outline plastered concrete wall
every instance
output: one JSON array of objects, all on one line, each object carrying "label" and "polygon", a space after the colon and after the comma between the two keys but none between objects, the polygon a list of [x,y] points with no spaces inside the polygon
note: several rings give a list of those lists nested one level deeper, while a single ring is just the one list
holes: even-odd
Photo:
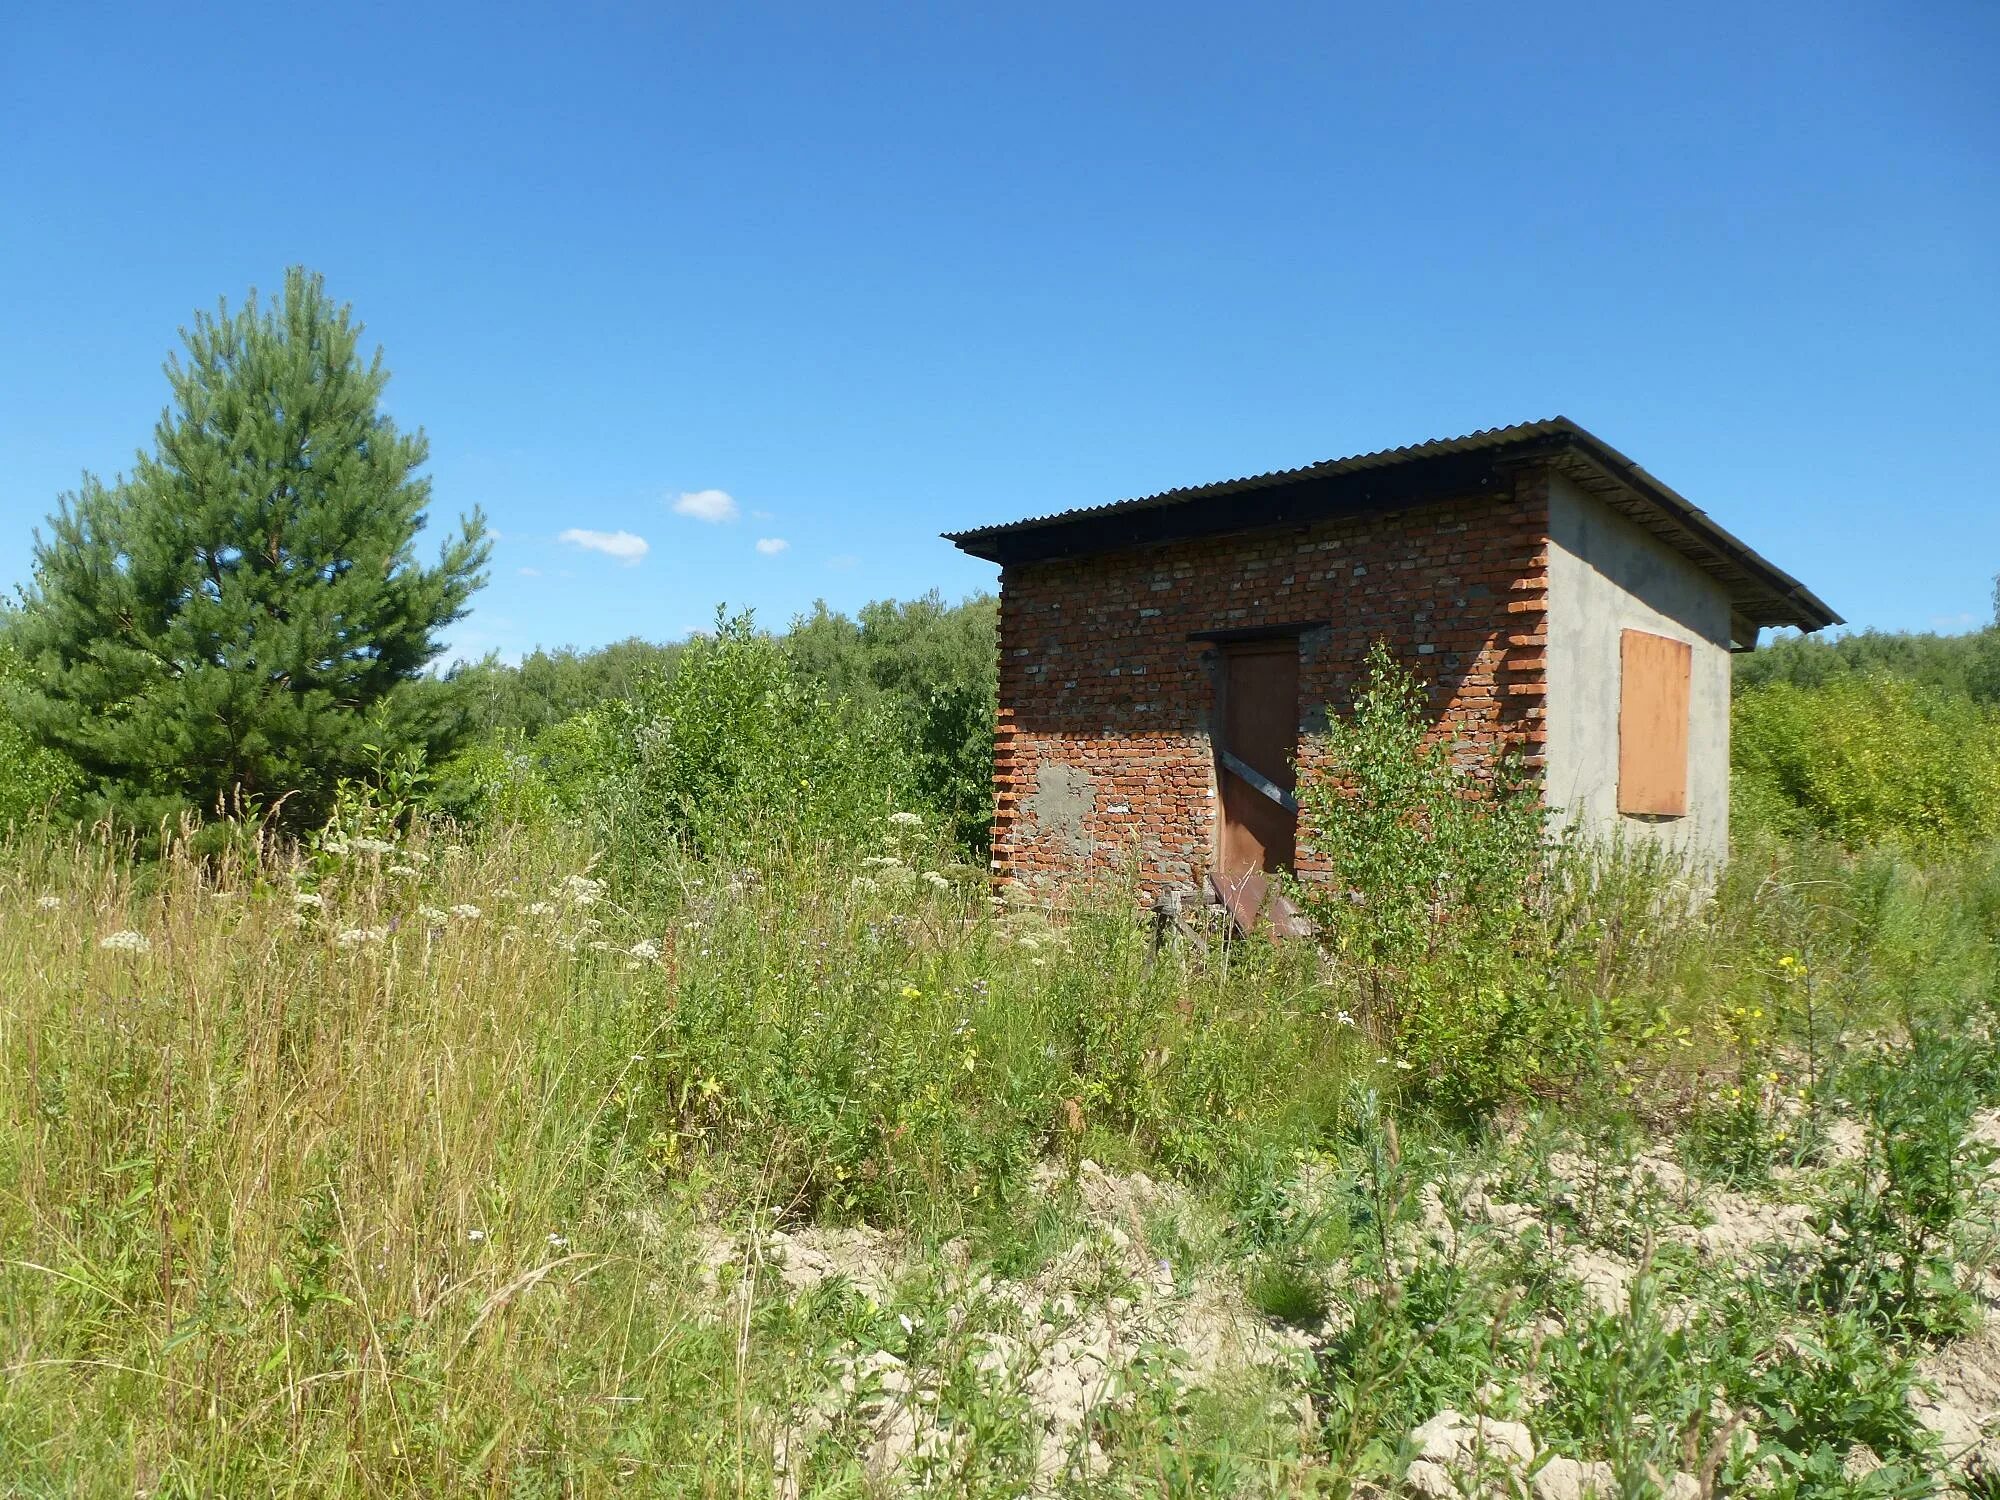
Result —
[{"label": "plastered concrete wall", "polygon": [[[1010,567],[1002,576],[994,866],[1000,876],[1032,886],[1135,866],[1147,890],[1194,888],[1212,864],[1218,817],[1210,725],[1219,652],[1192,633],[1324,620],[1300,637],[1300,756],[1310,767],[1326,709],[1350,704],[1368,645],[1379,636],[1432,684],[1436,734],[1460,745],[1473,764],[1502,742],[1515,744],[1536,764],[1542,736],[1547,510],[1543,475],[1522,474],[1512,494],[1483,494],[1404,511]],[[1312,854],[1301,850],[1301,874],[1316,873]]]},{"label": "plastered concrete wall", "polygon": [[[1663,841],[1703,865],[1719,864],[1727,853],[1729,788],[1730,602],[1721,584],[1651,534],[1557,474],[1549,485],[1550,524],[1545,799],[1565,820],[1578,822],[1592,838]],[[1621,817],[1617,807],[1621,636],[1627,628],[1647,631],[1691,644],[1688,814],[1680,819]]]}]

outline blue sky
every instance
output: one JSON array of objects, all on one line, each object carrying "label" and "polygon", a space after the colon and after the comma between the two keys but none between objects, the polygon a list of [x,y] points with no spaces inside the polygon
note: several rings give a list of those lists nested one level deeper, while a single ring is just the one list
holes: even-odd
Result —
[{"label": "blue sky", "polygon": [[[937,532],[1562,412],[1600,433],[1810,584],[1858,626],[1961,629],[1987,618],[2000,547],[2000,123],[2000,8],[1986,3],[1731,4],[910,7],[12,7],[0,31],[0,280],[9,290],[0,383],[0,583],[27,576],[30,530],[85,468],[109,477],[149,438],[166,391],[159,367],[193,310],[312,265],[385,347],[395,416],[429,431],[437,517],[482,504],[501,534],[491,584],[453,638],[458,653],[684,634],[726,599],[777,625],[811,604],[989,587],[993,572],[937,540]],[[638,558],[583,547],[584,534],[644,539]]]}]

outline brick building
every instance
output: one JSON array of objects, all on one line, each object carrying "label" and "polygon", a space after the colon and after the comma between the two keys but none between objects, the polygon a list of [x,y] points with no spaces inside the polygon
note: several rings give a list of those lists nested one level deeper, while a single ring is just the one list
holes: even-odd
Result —
[{"label": "brick building", "polygon": [[1673,491],[1574,423],[1559,418],[949,535],[951,542],[1002,567],[994,867],[1002,877],[1032,883],[1135,864],[1150,890],[1216,888],[1262,900],[1262,872],[1293,865],[1296,850],[1295,767],[1310,767],[1327,709],[1348,704],[1366,648],[1379,637],[1431,684],[1437,729],[1479,762],[1498,744],[1516,745],[1539,774],[1546,803],[1593,834],[1665,839],[1697,859],[1717,860],[1727,846],[1729,652],[1753,646],[1761,627],[1838,624],[1828,606]]}]

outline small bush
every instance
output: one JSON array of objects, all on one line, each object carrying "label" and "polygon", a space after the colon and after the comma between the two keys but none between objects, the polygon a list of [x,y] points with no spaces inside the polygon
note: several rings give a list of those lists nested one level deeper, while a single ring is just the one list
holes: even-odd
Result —
[{"label": "small bush", "polygon": [[1954,1233],[1990,1179],[1994,1152],[1966,1138],[1980,1099],[1980,1084],[1991,1072],[1990,1048],[1960,1039],[1918,1035],[1909,1047],[1867,1057],[1850,1070],[1849,1082],[1867,1126],[1868,1151],[1864,1162],[1820,1216],[1819,1228],[1830,1246],[1811,1287],[1812,1299],[1833,1311],[1851,1310],[1899,1336],[1935,1339],[1961,1332],[1970,1320],[1972,1300],[1957,1281]]},{"label": "small bush", "polygon": [[854,842],[873,835],[883,814],[893,809],[900,757],[879,726],[842,715],[824,694],[795,674],[780,643],[755,631],[751,615],[717,616],[715,632],[692,643],[673,675],[644,679],[632,699],[609,706],[603,724],[611,746],[630,755],[621,772],[629,810],[663,823],[703,850],[718,850],[760,834],[784,833]]},{"label": "small bush", "polygon": [[1543,909],[1554,861],[1539,796],[1510,756],[1468,762],[1432,732],[1424,686],[1378,642],[1367,657],[1367,680],[1349,716],[1330,716],[1322,764],[1301,783],[1302,831],[1308,850],[1331,866],[1332,879],[1298,886],[1299,899],[1326,942],[1358,981],[1367,1007],[1424,1093],[1451,1107],[1478,1108],[1558,1074],[1584,1039],[1583,1018],[1559,989],[1557,939]]},{"label": "small bush", "polygon": [[[40,817],[60,807],[83,784],[80,769],[64,755],[39,743],[9,715],[0,712],[0,828]],[[19,679],[26,671],[15,652],[0,642],[0,697],[9,683]],[[0,616],[0,627],[4,627],[4,616]]]},{"label": "small bush", "polygon": [[854,848],[876,837],[907,781],[907,759],[879,715],[848,711],[796,671],[781,642],[756,630],[751,616],[718,613],[715,632],[689,643],[671,670],[643,676],[630,695],[555,725],[524,748],[456,766],[475,801],[501,808],[546,805],[563,820],[588,828],[609,858],[627,872],[660,874],[664,857],[677,851],[750,863],[780,862],[793,850]]}]

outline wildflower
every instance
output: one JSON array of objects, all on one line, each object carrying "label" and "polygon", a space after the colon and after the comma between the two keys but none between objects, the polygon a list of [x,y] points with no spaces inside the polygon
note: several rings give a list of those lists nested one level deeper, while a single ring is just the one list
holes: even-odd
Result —
[{"label": "wildflower", "polygon": [[100,939],[98,946],[102,950],[143,954],[150,952],[151,942],[144,934],[131,930],[120,930]]},{"label": "wildflower", "polygon": [[452,906],[449,911],[450,916],[463,920],[471,921],[480,919],[483,914],[481,908],[472,904],[464,903]]},{"label": "wildflower", "polygon": [[1336,1021],[1340,1026],[1350,1028],[1355,1027],[1357,1023],[1352,1015],[1344,1009],[1337,1013]]},{"label": "wildflower", "polygon": [[890,814],[887,820],[891,826],[901,829],[914,829],[922,825],[922,817],[914,812],[901,811]]},{"label": "wildflower", "polygon": [[901,997],[906,1000],[917,1000],[922,998],[922,992],[917,986],[907,985],[901,989]]},{"label": "wildflower", "polygon": [[336,942],[343,947],[355,947],[363,944],[381,942],[388,937],[388,928],[379,926],[344,929],[336,936]]},{"label": "wildflower", "polygon": [[885,870],[892,868],[901,868],[903,861],[894,855],[875,855],[866,857],[861,861],[863,865],[875,869]]},{"label": "wildflower", "polygon": [[950,890],[951,884],[948,878],[940,872],[934,871],[926,871],[921,875],[922,880],[941,892]]},{"label": "wildflower", "polygon": [[553,915],[557,909],[553,903],[544,901],[537,901],[529,904],[523,909],[528,916],[541,917]]},{"label": "wildflower", "polygon": [[421,905],[417,909],[417,914],[426,921],[435,924],[442,924],[448,919],[448,913],[434,906]]},{"label": "wildflower", "polygon": [[57,910],[63,905],[61,898],[52,894],[46,894],[39,897],[36,904],[41,910]]},{"label": "wildflower", "polygon": [[324,906],[323,898],[318,892],[302,891],[294,893],[292,898],[294,906],[302,908],[319,908]]},{"label": "wildflower", "polygon": [[593,904],[601,895],[604,888],[602,882],[580,874],[571,874],[564,877],[560,889],[563,897],[579,907]]},{"label": "wildflower", "polygon": [[567,1237],[556,1233],[550,1233],[547,1237],[547,1242],[553,1248],[560,1249],[568,1247],[569,1241]]},{"label": "wildflower", "polygon": [[487,1232],[482,1229],[468,1229],[467,1237],[470,1242],[475,1244],[482,1243],[487,1239]]},{"label": "wildflower", "polygon": [[394,844],[376,837],[357,837],[350,841],[350,847],[355,851],[379,855],[394,853]]},{"label": "wildflower", "polygon": [[656,960],[660,957],[661,949],[657,941],[650,939],[642,939],[631,946],[628,952],[632,958],[647,961]]},{"label": "wildflower", "polygon": [[402,878],[416,878],[420,872],[413,866],[402,863],[389,865],[386,872],[393,877]]}]

